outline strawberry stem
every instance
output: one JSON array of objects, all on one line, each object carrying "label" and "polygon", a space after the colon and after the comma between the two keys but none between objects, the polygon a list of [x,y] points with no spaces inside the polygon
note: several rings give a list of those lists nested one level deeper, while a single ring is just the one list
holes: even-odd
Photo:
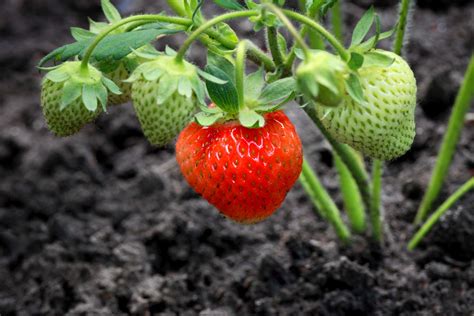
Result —
[{"label": "strawberry stem", "polygon": [[381,191],[382,179],[383,161],[377,159],[373,161],[372,176],[372,197],[370,210],[370,214],[372,229],[372,233],[373,237],[377,242],[381,242],[383,238],[383,217],[381,213]]},{"label": "strawberry stem", "polygon": [[408,245],[408,250],[413,250],[436,223],[445,212],[457,201],[465,194],[470,191],[474,189],[474,177],[469,180],[450,196],[430,217],[416,233],[410,241]]},{"label": "strawberry stem", "polygon": [[395,54],[401,55],[402,49],[404,43],[404,39],[410,8],[410,0],[401,0],[399,12],[399,17],[397,26],[396,37],[393,46],[393,50]]},{"label": "strawberry stem", "polygon": [[265,9],[266,8],[275,14],[286,27],[288,30],[293,36],[295,40],[301,48],[306,57],[309,59],[310,51],[310,49],[304,40],[294,26],[280,8],[270,3],[266,3],[265,5],[264,3]]},{"label": "strawberry stem", "polygon": [[282,66],[284,64],[284,60],[278,43],[278,29],[275,27],[267,27],[266,32],[267,45],[272,55],[275,64],[277,68]]},{"label": "strawberry stem", "polygon": [[351,233],[345,224],[342,220],[339,209],[334,202],[319,180],[317,176],[305,158],[303,161],[302,172],[300,176],[300,182],[305,190],[308,194],[317,210],[322,214],[322,217],[326,218],[334,228],[337,235],[343,243],[348,243],[350,241]]},{"label": "strawberry stem", "polygon": [[175,58],[179,63],[183,60],[186,53],[195,40],[197,40],[200,36],[202,34],[215,25],[225,21],[231,20],[233,19],[249,17],[258,15],[259,13],[256,11],[244,10],[246,11],[237,11],[224,14],[216,17],[208,21],[203,24],[190,35],[184,42],[178,52]]},{"label": "strawberry stem", "polygon": [[338,173],[342,196],[344,203],[344,207],[347,213],[353,231],[357,233],[363,233],[366,228],[366,218],[363,201],[358,187],[350,171],[337,154],[333,152],[334,161]]},{"label": "strawberry stem", "polygon": [[418,211],[415,221],[417,225],[426,217],[433,203],[437,197],[441,189],[445,177],[447,173],[464,125],[464,118],[468,112],[470,107],[471,101],[474,97],[474,55],[471,55],[471,59],[462,84],[457,96],[455,102],[443,140],[429,185]]}]

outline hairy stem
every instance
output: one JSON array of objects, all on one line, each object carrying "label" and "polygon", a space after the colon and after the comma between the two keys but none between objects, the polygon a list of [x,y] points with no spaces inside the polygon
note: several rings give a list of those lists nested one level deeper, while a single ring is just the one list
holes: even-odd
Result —
[{"label": "hairy stem", "polygon": [[296,41],[303,51],[306,57],[309,57],[309,48],[303,38],[302,38],[297,30],[287,17],[283,11],[283,10],[272,4],[266,2],[265,7],[267,8],[275,14],[285,26],[294,38],[295,42]]},{"label": "hairy stem", "polygon": [[455,102],[443,140],[429,185],[418,211],[415,221],[418,225],[423,219],[424,220],[441,189],[445,177],[447,173],[464,125],[464,118],[469,110],[471,101],[474,96],[474,53],[471,57],[470,62],[460,89],[457,95]]},{"label": "hairy stem", "polygon": [[383,161],[379,160],[373,160],[372,179],[372,201],[370,209],[370,214],[372,229],[373,238],[378,242],[381,242],[383,237],[383,218],[381,214],[381,197],[382,177]]},{"label": "hairy stem", "polygon": [[447,199],[429,218],[422,227],[418,230],[414,236],[410,241],[408,245],[408,250],[413,250],[430,230],[443,214],[458,200],[465,194],[470,191],[474,189],[474,177],[469,180]]},{"label": "hairy stem", "polygon": [[319,208],[334,228],[338,237],[345,243],[348,243],[351,235],[349,230],[342,220],[339,210],[334,202],[328,193],[324,188],[308,163],[305,158],[303,162],[302,172],[300,177],[300,181],[307,192],[315,204],[316,208]]},{"label": "hairy stem", "polygon": [[399,17],[398,21],[395,41],[393,45],[393,50],[396,54],[401,55],[402,48],[404,43],[404,38],[406,31],[406,29],[408,18],[410,7],[410,0],[401,0],[399,11]]},{"label": "hairy stem", "polygon": [[367,209],[370,209],[371,203],[371,187],[368,176],[365,170],[359,162],[359,159],[355,153],[347,145],[337,142],[328,132],[318,117],[316,111],[310,103],[303,108],[308,115],[331,145],[334,150],[348,168],[357,184],[361,193],[364,204]]},{"label": "hairy stem", "polygon": [[273,59],[274,62],[277,67],[281,67],[282,66],[284,62],[278,42],[278,31],[276,27],[268,27],[267,30],[267,44],[270,51],[272,55]]},{"label": "hairy stem", "polygon": [[182,16],[187,16],[187,14],[186,10],[184,6],[184,0],[166,0],[166,1],[169,6],[177,15]]}]

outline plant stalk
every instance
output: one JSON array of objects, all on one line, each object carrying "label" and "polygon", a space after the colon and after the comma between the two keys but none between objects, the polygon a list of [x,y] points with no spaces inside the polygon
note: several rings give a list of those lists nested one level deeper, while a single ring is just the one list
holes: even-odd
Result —
[{"label": "plant stalk", "polygon": [[235,79],[238,97],[239,110],[243,109],[244,105],[244,90],[245,68],[245,64],[247,45],[247,41],[243,40],[238,44],[236,53],[235,68]]},{"label": "plant stalk", "polygon": [[267,44],[273,58],[273,60],[277,68],[282,66],[284,62],[278,42],[278,31],[276,27],[267,27]]},{"label": "plant stalk", "polygon": [[370,214],[372,229],[372,233],[373,237],[377,242],[381,242],[383,239],[383,217],[381,213],[381,193],[382,181],[383,161],[377,159],[373,161],[372,178],[372,201],[370,209]]},{"label": "plant stalk", "polygon": [[429,218],[422,227],[418,230],[414,236],[410,241],[408,245],[408,250],[413,250],[431,229],[434,225],[445,212],[457,201],[465,194],[470,191],[474,189],[474,177],[472,177],[446,200]]},{"label": "plant stalk", "polygon": [[399,17],[398,21],[395,41],[393,45],[393,50],[396,54],[401,55],[402,49],[404,42],[404,38],[406,31],[406,29],[408,18],[410,7],[410,0],[401,0],[399,11]]},{"label": "plant stalk", "polygon": [[348,243],[351,235],[349,230],[342,220],[339,210],[334,202],[328,193],[322,185],[314,172],[308,162],[304,158],[302,172],[300,177],[300,181],[307,192],[309,194],[317,209],[320,209],[331,224],[335,230],[337,235],[343,243]]},{"label": "plant stalk", "polygon": [[464,119],[469,110],[471,102],[474,96],[474,54],[473,54],[460,89],[457,95],[455,102],[449,121],[446,133],[445,133],[431,179],[416,216],[415,223],[418,224],[426,217],[433,203],[437,197],[441,189],[444,180],[450,165],[464,125]]}]

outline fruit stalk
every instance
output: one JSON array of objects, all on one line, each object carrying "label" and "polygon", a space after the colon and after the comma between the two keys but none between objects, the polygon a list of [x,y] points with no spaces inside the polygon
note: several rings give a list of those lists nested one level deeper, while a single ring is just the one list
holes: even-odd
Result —
[{"label": "fruit stalk", "polygon": [[304,188],[311,198],[317,209],[321,211],[335,229],[337,235],[343,243],[348,243],[351,235],[349,230],[342,220],[339,210],[334,202],[322,185],[314,172],[308,162],[304,158],[303,163],[302,172],[300,176],[300,181]]},{"label": "fruit stalk", "polygon": [[247,45],[247,41],[243,40],[238,44],[236,54],[236,58],[235,65],[236,63],[235,74],[235,79],[237,91],[238,99],[238,104],[240,111],[245,107],[244,100],[244,89],[245,69],[245,65]]},{"label": "fruit stalk", "polygon": [[407,25],[408,17],[410,9],[410,0],[401,0],[399,13],[399,17],[398,21],[395,41],[393,47],[393,52],[399,55],[401,55],[402,48],[404,43],[405,34]]},{"label": "fruit stalk", "polygon": [[267,36],[267,45],[272,55],[275,65],[278,67],[282,66],[284,63],[283,57],[281,53],[281,51],[278,44],[278,31],[276,27],[267,27],[266,38]]},{"label": "fruit stalk", "polygon": [[344,206],[348,216],[351,226],[352,230],[357,233],[363,233],[366,228],[365,216],[365,212],[363,203],[361,195],[358,187],[351,173],[341,159],[337,154],[333,152],[333,155],[336,168],[339,175],[339,179]]},{"label": "fruit stalk", "polygon": [[381,242],[383,238],[383,217],[381,213],[381,193],[382,177],[383,161],[377,159],[373,161],[372,178],[372,200],[370,210],[370,214],[372,229],[372,233],[373,237],[377,242]]},{"label": "fruit stalk", "polygon": [[408,250],[413,250],[436,223],[443,214],[458,200],[465,194],[474,188],[474,177],[469,180],[463,185],[455,192],[435,211],[425,223],[416,233],[410,241],[408,245]]},{"label": "fruit stalk", "polygon": [[449,121],[446,133],[445,133],[439,153],[429,185],[418,211],[415,221],[417,225],[426,217],[433,203],[437,197],[441,189],[445,177],[447,173],[462,131],[464,124],[464,118],[469,110],[471,101],[474,96],[474,54],[473,54],[460,89],[456,98],[455,103]]}]

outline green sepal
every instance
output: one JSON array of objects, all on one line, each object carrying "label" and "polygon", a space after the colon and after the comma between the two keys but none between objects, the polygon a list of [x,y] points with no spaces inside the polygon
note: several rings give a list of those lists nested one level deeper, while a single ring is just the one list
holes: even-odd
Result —
[{"label": "green sepal", "polygon": [[76,27],[71,27],[70,29],[72,37],[77,41],[89,40],[90,39],[95,37],[96,35],[96,34],[88,30],[82,28]]},{"label": "green sepal", "polygon": [[90,31],[95,34],[97,34],[109,26],[109,24],[104,22],[97,22],[89,18],[88,19],[90,27]]},{"label": "green sepal", "polygon": [[178,83],[178,93],[188,98],[190,98],[192,95],[193,91],[191,82],[189,78],[185,77],[180,77]]},{"label": "green sepal", "polygon": [[238,98],[237,89],[232,79],[228,75],[227,73],[213,65],[208,65],[205,70],[212,75],[222,80],[228,82],[224,84],[217,84],[213,82],[206,80],[206,85],[209,97],[213,101],[215,105],[219,107],[223,110],[229,113],[237,113],[239,109],[239,105]]},{"label": "green sepal", "polygon": [[374,8],[372,5],[364,14],[355,27],[352,35],[351,46],[357,45],[361,43],[369,31],[374,21]]},{"label": "green sepal", "polygon": [[55,70],[51,71],[46,74],[45,79],[52,81],[57,83],[66,81],[67,80],[70,78],[70,74],[62,70],[64,69],[60,68],[56,68]]},{"label": "green sepal", "polygon": [[95,91],[96,96],[100,103],[104,112],[106,112],[107,100],[108,94],[107,89],[102,83],[98,83],[93,86]]},{"label": "green sepal", "polygon": [[265,85],[264,72],[262,66],[261,68],[255,72],[248,75],[244,81],[245,100],[250,101],[254,100],[258,100],[258,98],[260,95],[262,90]]},{"label": "green sepal", "polygon": [[265,125],[265,121],[264,117],[256,112],[256,111],[245,108],[247,109],[240,110],[238,118],[241,125],[248,128],[259,128],[264,126]]},{"label": "green sepal", "polygon": [[69,105],[80,97],[82,93],[82,85],[78,83],[74,82],[66,82],[63,87],[62,97],[61,100],[60,109],[61,111]]},{"label": "green sepal", "polygon": [[205,103],[205,92],[204,83],[199,79],[198,75],[197,75],[190,77],[190,81],[192,86],[192,90],[193,90],[196,96],[197,100],[200,105],[204,105]]},{"label": "green sepal", "polygon": [[119,87],[111,80],[104,76],[102,76],[101,80],[102,82],[109,91],[114,94],[118,95],[122,94]]},{"label": "green sepal", "polygon": [[364,56],[360,54],[355,52],[351,52],[351,57],[348,63],[348,65],[351,70],[356,70],[360,68],[361,68],[364,63]]},{"label": "green sepal", "polygon": [[285,78],[276,81],[268,85],[263,89],[261,94],[259,98],[259,103],[265,104],[272,103],[287,97],[296,90],[296,81],[292,78]]},{"label": "green sepal", "polygon": [[110,1],[111,0],[101,0],[101,6],[105,16],[110,23],[114,23],[121,20],[121,16],[117,9],[115,7]]},{"label": "green sepal", "polygon": [[162,104],[167,101],[167,99],[177,91],[178,87],[178,85],[179,77],[167,74],[165,74],[161,76],[159,83],[159,92],[157,96],[157,104]]},{"label": "green sepal", "polygon": [[216,77],[211,74],[204,71],[198,68],[197,71],[200,76],[207,81],[212,82],[216,84],[225,84],[229,81],[223,80],[221,79]]},{"label": "green sepal", "polygon": [[210,126],[214,124],[219,120],[223,118],[226,115],[222,112],[210,113],[204,112],[200,112],[195,115],[195,119],[197,123],[203,126]]},{"label": "green sepal", "polygon": [[357,74],[351,73],[345,82],[345,86],[347,91],[350,96],[356,103],[361,104],[366,104],[366,102],[363,91],[360,81],[359,77]]},{"label": "green sepal", "polygon": [[388,67],[392,65],[395,60],[395,59],[384,54],[376,51],[372,51],[374,52],[368,52],[364,54],[364,60],[363,67]]},{"label": "green sepal", "polygon": [[84,105],[89,111],[93,112],[97,110],[97,96],[93,85],[88,84],[84,84],[82,90],[82,100]]}]

